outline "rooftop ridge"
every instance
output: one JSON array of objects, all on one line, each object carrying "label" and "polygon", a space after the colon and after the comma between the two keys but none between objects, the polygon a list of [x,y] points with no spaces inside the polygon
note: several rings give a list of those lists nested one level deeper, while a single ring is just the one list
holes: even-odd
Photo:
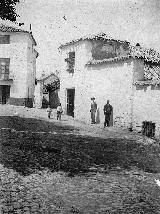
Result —
[{"label": "rooftop ridge", "polygon": [[0,24],[0,32],[12,32],[10,33],[14,32],[12,33],[16,32],[15,33],[17,32],[22,33],[26,33],[30,35],[32,39],[36,46],[37,44],[32,34],[33,33],[19,28],[18,28],[6,25],[5,26],[2,22],[2,24]]}]

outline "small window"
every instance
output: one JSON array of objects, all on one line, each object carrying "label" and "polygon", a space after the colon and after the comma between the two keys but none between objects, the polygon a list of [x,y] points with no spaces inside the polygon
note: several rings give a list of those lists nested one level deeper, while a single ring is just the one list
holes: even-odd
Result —
[{"label": "small window", "polygon": [[0,44],[10,44],[10,35],[0,35]]},{"label": "small window", "polygon": [[69,52],[68,56],[69,57],[64,60],[67,62],[67,71],[70,73],[74,73],[75,59],[75,52]]},{"label": "small window", "polygon": [[0,58],[0,74],[9,74],[9,73],[10,59],[8,58]]}]

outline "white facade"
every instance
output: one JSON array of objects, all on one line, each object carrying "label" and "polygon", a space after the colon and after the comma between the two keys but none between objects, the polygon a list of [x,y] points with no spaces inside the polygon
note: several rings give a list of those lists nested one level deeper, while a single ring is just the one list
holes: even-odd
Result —
[{"label": "white facade", "polygon": [[[44,97],[48,103],[49,105],[50,103],[51,108],[55,108],[55,107],[57,104],[58,100],[58,95],[59,87],[54,88],[54,90],[47,90],[45,87],[48,85],[53,86],[55,82],[55,86],[57,81],[58,83],[58,77],[53,73],[50,74],[46,76],[42,75],[40,79],[37,80],[37,84],[35,88],[35,107],[40,108],[44,108],[44,106],[42,106],[43,100]],[[53,95],[57,95],[57,96],[53,96]]]},{"label": "white facade", "polygon": [[[90,105],[91,101],[90,98],[94,96],[98,105],[99,110],[100,122],[103,123],[104,119],[103,108],[109,98],[109,100],[113,107],[114,117],[114,121],[118,118],[126,117],[126,121],[129,125],[130,119],[130,115],[131,109],[130,105],[126,105],[126,102],[131,103],[132,89],[131,85],[133,73],[133,61],[129,60],[112,63],[91,66],[85,65],[91,58],[91,44],[87,41],[83,41],[81,42],[77,42],[76,44],[67,46],[62,49],[62,61],[63,65],[61,73],[60,83],[60,98],[61,102],[66,110],[67,96],[67,89],[75,88],[75,105],[74,114],[75,118],[86,121],[90,121]],[[69,74],[66,70],[66,64],[64,59],[66,58],[68,53],[75,50],[75,67],[74,74]],[[127,96],[123,97],[125,93]]]},{"label": "white facade", "polygon": [[36,61],[37,53],[34,49],[35,43],[29,33],[23,32],[1,32],[0,30],[0,36],[4,35],[8,35],[10,36],[10,40],[9,44],[0,44],[0,58],[6,58],[10,59],[9,70],[9,78],[5,79],[1,75],[0,84],[1,86],[5,85],[9,85],[10,87],[10,94],[8,98],[7,103],[11,104],[20,105],[26,105],[27,99],[31,104],[34,96],[35,85],[36,69]]},{"label": "white facade", "polygon": [[[86,65],[92,56],[91,51],[91,42],[88,40],[82,40],[67,45],[61,48],[62,60],[61,64],[62,64],[60,79],[60,101],[67,114],[67,89],[75,89],[74,104],[74,118],[91,123],[90,113],[91,97],[95,97],[98,106],[100,123],[104,123],[104,118],[103,109],[108,99],[113,107],[113,125],[128,128],[132,126],[137,130],[142,128],[142,122],[146,120],[156,123],[156,136],[160,133],[160,93],[160,86],[142,86],[140,90],[138,85],[134,85],[135,81],[144,79],[144,59],[130,58],[111,62],[107,62],[95,65]],[[65,60],[68,56],[68,52],[75,52],[75,65],[73,74],[68,72]]]}]

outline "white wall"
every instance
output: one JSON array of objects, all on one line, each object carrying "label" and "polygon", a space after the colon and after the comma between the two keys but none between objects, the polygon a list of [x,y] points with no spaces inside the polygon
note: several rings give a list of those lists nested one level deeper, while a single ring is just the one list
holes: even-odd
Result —
[{"label": "white wall", "polygon": [[[27,68],[27,45],[26,38],[21,35],[15,35],[11,34],[10,39],[10,44],[0,44],[0,57],[3,58],[10,58],[10,73],[14,76],[13,83],[11,86],[10,95],[10,97],[19,98],[24,98],[26,95],[26,86],[27,76],[26,72]],[[26,42],[23,43],[20,43],[18,42],[22,40],[21,39]]]},{"label": "white wall", "polygon": [[42,81],[38,81],[36,86],[35,89],[35,94],[34,92],[35,96],[35,107],[40,108],[42,107],[42,99],[43,95],[42,91],[43,87]]},{"label": "white wall", "polygon": [[[69,88],[75,88],[75,105],[77,102],[77,98],[79,97],[78,92],[83,80],[83,76],[85,72],[85,64],[87,61],[86,55],[87,55],[85,44],[85,42],[77,42],[76,44],[65,47],[62,51],[61,65],[60,82],[60,90],[59,95],[60,97],[60,101],[65,111],[66,109],[66,89]],[[67,63],[65,62],[65,58],[67,58],[69,56],[66,54],[72,51],[75,51],[75,70],[73,75],[68,73],[66,70],[67,68]],[[76,112],[76,104],[75,106],[75,114]]]},{"label": "white wall", "polygon": [[34,50],[33,44],[31,39],[29,38],[31,37],[28,37],[28,41],[27,56],[27,88],[28,94],[26,95],[30,98],[33,98],[34,97],[35,87],[36,69],[36,52]]},{"label": "white wall", "polygon": [[100,65],[95,65],[88,68],[86,75],[86,81],[85,83],[84,94],[81,90],[82,104],[83,102],[85,107],[84,109],[86,112],[82,113],[84,118],[90,119],[90,114],[88,114],[90,107],[90,99],[93,95],[95,97],[100,111],[100,120],[102,124],[104,122],[104,118],[103,109],[108,99],[113,107],[113,118],[117,125],[125,126],[129,126],[130,121],[131,107],[131,98],[132,86],[131,88],[133,65],[131,61],[121,62],[123,61],[115,63],[107,63]]},{"label": "white wall", "polygon": [[[34,92],[35,78],[35,65],[36,61],[35,59],[35,55],[32,50],[32,41],[28,34],[22,33],[10,33],[10,39],[10,44],[0,44],[0,57],[3,58],[10,58],[10,70],[11,76],[13,76],[14,77],[13,82],[11,85],[10,92],[10,97],[15,98],[27,98],[28,96],[28,87],[30,88],[30,92],[29,97],[33,97]],[[9,34],[9,33],[0,33],[3,34]]]},{"label": "white wall", "polygon": [[134,126],[136,129],[140,127],[138,126],[142,126],[142,122],[146,120],[147,121],[151,121],[156,123],[156,134],[160,133],[160,86],[137,86],[136,88],[135,86],[134,99]]},{"label": "white wall", "polygon": [[[144,80],[144,61],[140,59],[130,59],[122,61],[102,64],[98,65],[86,66],[85,65],[91,58],[91,43],[84,41],[86,42],[78,42],[73,45],[70,45],[62,49],[62,64],[60,80],[61,84],[60,92],[60,96],[61,102],[63,107],[66,107],[66,88],[71,88],[75,87],[75,118],[78,119],[90,122],[90,99],[93,95],[95,97],[100,111],[100,120],[102,124],[104,121],[103,108],[109,98],[111,104],[113,107],[113,112],[114,124],[120,126],[125,127],[129,127],[132,120],[133,124],[133,128],[141,130],[142,126],[142,122],[146,120],[151,121],[156,123],[156,135],[160,134],[160,86],[136,86],[132,84],[137,80]],[[68,73],[66,70],[66,63],[63,59],[67,58],[67,53],[71,51],[75,51],[76,62],[75,65],[75,72],[73,75]]]},{"label": "white wall", "polygon": [[[155,123],[156,123],[156,135],[160,134],[160,87],[159,85],[155,86],[147,85],[139,86],[141,85],[135,85],[134,88],[134,93],[133,112],[133,122],[134,128],[138,130],[139,129],[141,130],[143,120],[144,121],[151,121]],[[135,60],[137,61],[134,61],[134,73],[139,73],[139,79],[143,79],[144,68],[144,64],[143,61],[139,60]]]},{"label": "white wall", "polygon": [[[130,123],[131,105],[131,101],[133,74],[133,63],[131,60],[123,61],[112,63],[107,63],[100,65],[87,66],[85,65],[91,58],[91,44],[87,41],[83,42],[79,42],[72,45],[68,46],[62,50],[62,54],[63,64],[60,81],[61,81],[60,97],[62,105],[66,107],[66,88],[70,88],[75,87],[75,118],[86,121],[90,122],[90,106],[91,100],[89,99],[93,96],[95,97],[100,111],[100,120],[102,124],[104,121],[103,108],[109,98],[113,108],[114,118],[120,117],[120,121],[121,125],[126,126]],[[75,51],[76,62],[75,65],[75,72],[73,76],[66,71],[66,64],[63,60],[68,57],[66,53],[70,51]]]}]

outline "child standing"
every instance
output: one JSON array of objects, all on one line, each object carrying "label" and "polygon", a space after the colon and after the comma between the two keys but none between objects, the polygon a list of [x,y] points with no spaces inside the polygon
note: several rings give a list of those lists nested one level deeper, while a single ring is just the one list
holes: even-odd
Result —
[{"label": "child standing", "polygon": [[49,104],[47,109],[48,115],[49,120],[51,115],[52,109],[50,107],[50,106]]},{"label": "child standing", "polygon": [[58,119],[61,120],[61,114],[63,113],[63,109],[62,108],[61,103],[60,103],[57,108],[57,121]]}]

